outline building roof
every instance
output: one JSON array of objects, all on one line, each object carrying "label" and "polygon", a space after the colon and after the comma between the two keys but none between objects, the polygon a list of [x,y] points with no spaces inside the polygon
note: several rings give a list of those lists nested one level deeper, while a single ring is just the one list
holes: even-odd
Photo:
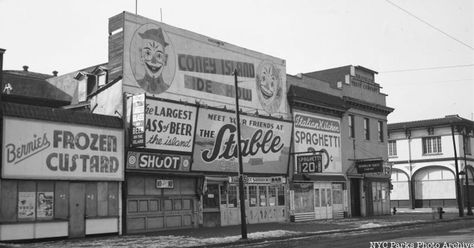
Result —
[{"label": "building roof", "polygon": [[293,103],[302,103],[306,104],[330,109],[343,112],[347,110],[344,102],[342,98],[332,95],[324,93],[293,85],[291,85],[289,90],[287,94],[289,101]]},{"label": "building roof", "polygon": [[76,124],[90,125],[93,126],[115,128],[122,128],[123,124],[121,119],[117,117],[94,114],[86,112],[80,112],[69,110],[28,105],[6,102],[1,103],[1,110],[4,116],[16,117],[40,120]]},{"label": "building roof", "polygon": [[386,115],[387,115],[394,111],[394,108],[391,108],[383,105],[372,103],[360,99],[352,98],[354,97],[343,96],[343,98],[347,106],[359,109],[366,111],[369,111],[379,113]]},{"label": "building roof", "polygon": [[470,120],[463,118],[458,115],[448,115],[443,118],[430,119],[411,121],[407,122],[393,123],[388,124],[388,130],[392,131],[397,130],[401,130],[415,128],[420,128],[440,126],[449,126],[453,125],[457,126],[461,125],[462,126],[470,126],[474,128],[474,122]]},{"label": "building roof", "polygon": [[2,92],[7,82],[12,88],[11,95],[28,97],[41,98],[64,101],[70,101],[72,97],[67,94],[53,85],[48,82],[48,79],[55,77],[53,74],[46,74],[35,72],[29,71],[27,66],[24,66],[23,70],[3,70],[3,78],[1,88]]}]

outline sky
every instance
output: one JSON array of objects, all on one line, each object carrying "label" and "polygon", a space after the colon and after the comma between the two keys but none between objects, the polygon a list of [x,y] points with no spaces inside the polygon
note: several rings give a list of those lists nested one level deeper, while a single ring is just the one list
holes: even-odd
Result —
[{"label": "sky", "polygon": [[376,79],[387,96],[387,106],[396,109],[387,117],[390,123],[436,118],[457,114],[467,119],[474,120],[474,1],[470,0],[251,0],[228,1],[224,0],[74,0],[0,0],[0,48],[6,49],[4,57],[4,70],[21,70],[23,65],[28,65],[31,72],[50,73],[55,70],[63,74],[108,61],[108,18],[125,11],[140,15],[239,46],[286,60],[286,73],[292,75],[348,65],[360,65],[378,72]]}]

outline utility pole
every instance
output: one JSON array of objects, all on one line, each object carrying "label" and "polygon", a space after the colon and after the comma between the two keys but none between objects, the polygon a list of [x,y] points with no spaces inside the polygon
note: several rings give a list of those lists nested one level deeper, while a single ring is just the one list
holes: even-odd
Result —
[{"label": "utility pole", "polygon": [[469,174],[468,166],[466,156],[466,145],[467,139],[465,138],[469,138],[469,136],[465,136],[467,132],[466,128],[464,129],[463,130],[463,151],[464,163],[465,181],[466,193],[467,213],[468,216],[472,216],[473,214],[471,207],[470,196],[469,182],[469,178],[468,174]]},{"label": "utility pole", "polygon": [[234,71],[235,97],[236,113],[237,140],[238,157],[239,167],[239,195],[240,203],[241,225],[241,233],[242,239],[247,239],[247,233],[246,216],[245,209],[244,184],[243,165],[241,149],[241,137],[240,116],[239,112],[240,110],[239,106],[238,87],[238,72],[236,68]]},{"label": "utility pole", "polygon": [[455,163],[456,181],[456,194],[458,209],[459,213],[459,217],[463,217],[464,216],[463,205],[462,207],[461,196],[460,188],[459,175],[458,162],[457,155],[455,139],[454,132],[454,125],[451,125],[452,136],[454,152]]}]

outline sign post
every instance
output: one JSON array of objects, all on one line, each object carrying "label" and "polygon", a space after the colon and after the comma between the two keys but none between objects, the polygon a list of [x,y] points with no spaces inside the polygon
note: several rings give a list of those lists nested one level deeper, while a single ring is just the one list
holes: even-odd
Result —
[{"label": "sign post", "polygon": [[243,170],[242,154],[241,145],[241,134],[239,109],[238,86],[238,73],[236,68],[234,71],[235,97],[236,115],[237,137],[238,158],[239,166],[239,196],[240,202],[241,224],[241,231],[242,239],[247,239],[247,231],[245,211],[244,185]]}]

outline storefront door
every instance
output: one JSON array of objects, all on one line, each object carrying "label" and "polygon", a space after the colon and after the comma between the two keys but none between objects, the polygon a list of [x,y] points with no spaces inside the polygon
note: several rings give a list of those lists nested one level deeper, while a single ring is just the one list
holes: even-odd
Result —
[{"label": "storefront door", "polygon": [[219,184],[207,184],[207,190],[203,196],[203,223],[205,227],[215,227],[221,225],[220,206],[220,199]]},{"label": "storefront door", "polygon": [[314,189],[315,211],[315,218],[318,219],[331,219],[332,217],[333,208],[332,203],[332,187],[331,183],[315,183],[314,185]]},{"label": "storefront door", "polygon": [[72,238],[85,237],[85,183],[71,183],[69,190],[69,214],[70,212],[69,221],[69,237]]}]

